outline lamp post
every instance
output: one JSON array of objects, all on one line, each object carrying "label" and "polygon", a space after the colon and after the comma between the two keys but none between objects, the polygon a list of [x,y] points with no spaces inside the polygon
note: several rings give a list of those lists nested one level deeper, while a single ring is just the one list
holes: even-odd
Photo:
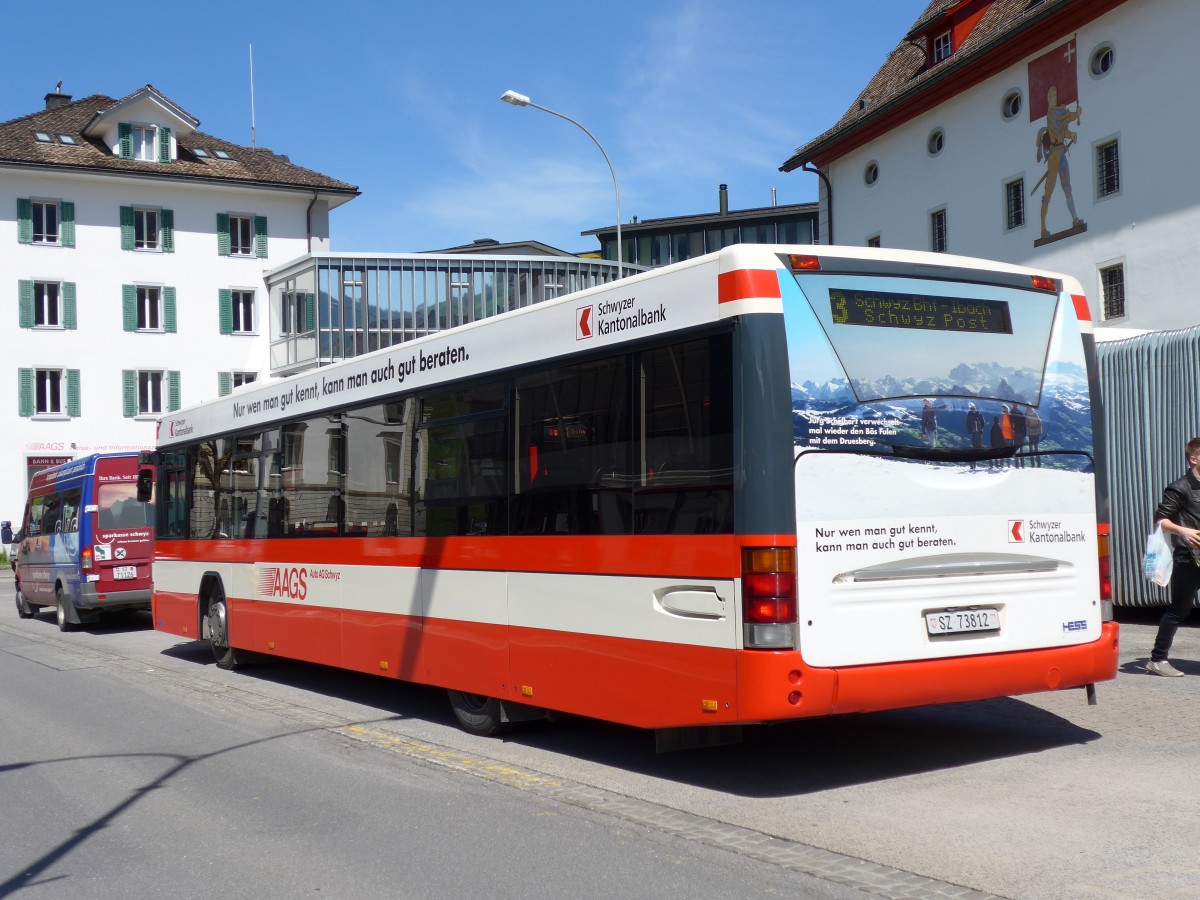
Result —
[{"label": "lamp post", "polygon": [[602,154],[608,166],[612,177],[616,202],[616,260],[618,264],[618,278],[623,277],[623,251],[621,227],[620,196],[616,174],[608,155],[599,141],[586,127],[571,117],[532,102],[528,96],[516,92],[508,89],[500,98],[503,102],[520,107],[533,107],[565,120],[581,129],[596,145]]}]

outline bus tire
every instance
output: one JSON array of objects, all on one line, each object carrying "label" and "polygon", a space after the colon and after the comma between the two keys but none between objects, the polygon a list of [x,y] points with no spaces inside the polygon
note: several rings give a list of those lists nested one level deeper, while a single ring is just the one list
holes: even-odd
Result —
[{"label": "bus tire", "polygon": [[228,613],[224,592],[218,587],[210,598],[207,613],[207,620],[210,646],[218,668],[231,671],[239,668],[244,662],[243,656],[236,650],[229,646],[228,633]]},{"label": "bus tire", "polygon": [[496,698],[450,690],[448,692],[451,706],[462,728],[466,731],[477,736],[490,737],[505,732],[507,723],[503,719],[501,701]]},{"label": "bus tire", "polygon": [[56,609],[56,618],[59,630],[63,632],[73,631],[75,627],[75,613],[70,601],[60,586],[55,589]]},{"label": "bus tire", "polygon": [[37,610],[29,604],[24,597],[22,592],[18,589],[16,592],[16,606],[19,617],[23,619],[33,618],[37,614]]}]

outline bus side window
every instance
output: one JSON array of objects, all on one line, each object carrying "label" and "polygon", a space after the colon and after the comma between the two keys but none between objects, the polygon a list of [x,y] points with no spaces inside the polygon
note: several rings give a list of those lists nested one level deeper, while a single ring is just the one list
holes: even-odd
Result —
[{"label": "bus side window", "polygon": [[72,488],[64,493],[62,507],[62,532],[72,534],[77,534],[79,530],[79,515],[82,492],[82,488]]}]

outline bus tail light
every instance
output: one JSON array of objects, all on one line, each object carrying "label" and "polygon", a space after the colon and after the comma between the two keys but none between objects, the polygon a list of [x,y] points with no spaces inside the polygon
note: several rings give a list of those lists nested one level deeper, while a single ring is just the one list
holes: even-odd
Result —
[{"label": "bus tail light", "polygon": [[742,594],[744,646],[749,649],[793,649],[795,645],[795,628],[797,613],[795,548],[788,547],[744,548],[742,552]]},{"label": "bus tail light", "polygon": [[788,257],[790,266],[793,270],[806,271],[821,271],[821,266],[820,258],[815,255],[809,255],[793,254]]},{"label": "bus tail light", "polygon": [[1102,621],[1112,621],[1114,617],[1113,608],[1109,542],[1111,527],[1108,523],[1099,523],[1098,528],[1098,557]]},{"label": "bus tail light", "polygon": [[81,564],[81,569],[89,571],[93,569],[94,552],[91,545],[82,547],[80,556]]}]

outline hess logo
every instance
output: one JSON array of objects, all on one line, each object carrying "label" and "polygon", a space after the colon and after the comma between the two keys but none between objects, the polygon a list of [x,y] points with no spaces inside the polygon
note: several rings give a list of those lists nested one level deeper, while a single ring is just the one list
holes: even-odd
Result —
[{"label": "hess logo", "polygon": [[261,596],[304,601],[307,595],[307,569],[303,567],[268,567],[263,569],[259,576],[258,590]]}]

